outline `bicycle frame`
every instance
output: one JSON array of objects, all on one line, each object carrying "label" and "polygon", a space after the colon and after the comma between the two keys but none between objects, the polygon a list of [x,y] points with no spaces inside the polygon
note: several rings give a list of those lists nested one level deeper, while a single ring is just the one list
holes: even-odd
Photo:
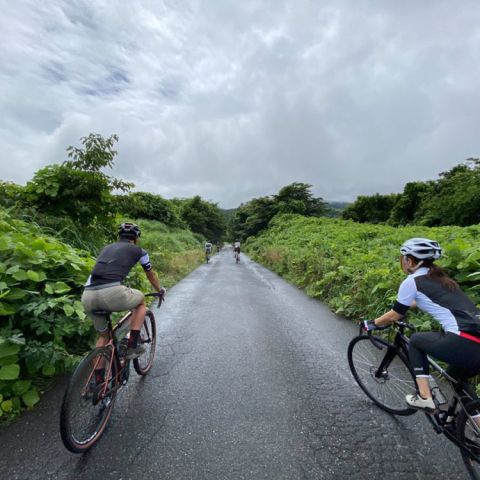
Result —
[{"label": "bicycle frame", "polygon": [[[462,408],[467,415],[466,403],[475,399],[474,394],[472,395],[471,387],[466,383],[460,380],[454,378],[434,360],[429,356],[427,356],[429,364],[441,377],[451,384],[454,393],[452,398],[447,403],[447,409],[431,414],[424,411],[425,415],[437,433],[442,433],[459,448],[467,453],[478,462],[480,462],[480,456],[474,453],[456,438],[455,431],[448,430],[446,419],[456,417],[458,407]],[[387,346],[387,351],[383,359],[375,373],[375,378],[380,378],[399,350],[403,351],[407,359],[409,359],[408,352],[409,339],[405,336],[404,332],[405,328],[411,328],[408,323],[398,322],[397,325],[398,329],[395,335],[393,342],[391,343],[382,338],[377,338],[369,332],[368,333],[371,342],[376,348],[380,348],[378,344],[382,344],[382,348]],[[475,430],[480,435],[480,427],[473,421]]]},{"label": "bicycle frame", "polygon": [[[107,396],[108,386],[108,382],[112,369],[114,360],[117,367],[117,378],[116,385],[113,390],[118,390],[122,385],[121,378],[128,361],[126,361],[122,364],[121,360],[118,355],[116,334],[125,324],[132,315],[132,311],[130,311],[124,315],[116,325],[112,329],[112,324],[110,314],[107,319],[108,326],[109,340],[104,346],[111,349],[113,351],[113,355],[111,355],[109,364],[107,368],[105,368],[105,380],[103,384],[102,390],[98,396],[101,400]],[[86,383],[86,387],[87,389],[96,369],[103,360],[98,358]]]}]

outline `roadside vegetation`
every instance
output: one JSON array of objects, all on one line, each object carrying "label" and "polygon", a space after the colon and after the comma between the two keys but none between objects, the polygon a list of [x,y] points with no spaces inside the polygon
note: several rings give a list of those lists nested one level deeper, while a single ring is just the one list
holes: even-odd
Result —
[{"label": "roadside vegetation", "polygon": [[480,159],[470,158],[465,162],[457,165],[448,171],[440,173],[438,180],[410,182],[406,184],[402,193],[385,195],[359,196],[356,201],[345,209],[342,214],[343,219],[351,219],[358,222],[379,223],[387,223],[395,226],[399,226],[411,224],[429,226],[440,226],[451,225],[466,226],[480,223]]},{"label": "roadside vegetation", "polygon": [[[430,228],[422,226],[395,227],[384,225],[363,224],[338,219],[322,218],[310,218],[298,215],[281,215],[274,218],[267,229],[260,236],[250,238],[245,245],[246,251],[257,261],[283,276],[292,283],[305,290],[308,294],[325,302],[337,313],[356,320],[374,318],[384,312],[395,300],[399,284],[404,277],[399,264],[399,246],[407,239],[413,237],[428,237],[438,240],[444,250],[444,257],[437,263],[447,269],[476,304],[480,306],[480,226],[460,227],[455,226]],[[421,330],[431,330],[433,326],[429,316],[412,311],[408,319]]]},{"label": "roadside vegetation", "polygon": [[[224,235],[225,221],[217,205],[197,197],[169,200],[147,192],[132,192],[133,184],[105,174],[114,165],[116,136],[105,138],[95,133],[81,139],[83,146],[67,148],[68,161],[41,168],[25,186],[0,181],[0,421],[9,420],[25,408],[34,406],[57,375],[72,369],[82,355],[92,347],[95,335],[91,321],[84,314],[80,299],[84,284],[100,249],[116,238],[116,230],[120,221],[135,221],[142,229],[141,244],[149,253],[163,285],[170,287],[202,262],[205,238],[219,242]],[[127,280],[126,284],[148,291],[150,287],[141,269],[136,266]]]}]

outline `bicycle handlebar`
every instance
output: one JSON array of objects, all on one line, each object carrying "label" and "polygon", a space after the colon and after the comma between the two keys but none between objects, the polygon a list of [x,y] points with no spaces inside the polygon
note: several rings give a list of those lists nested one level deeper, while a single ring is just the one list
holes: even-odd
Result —
[{"label": "bicycle handlebar", "polygon": [[405,321],[400,320],[396,322],[395,322],[398,326],[409,329],[409,330],[416,331],[416,327],[412,324],[409,323]]},{"label": "bicycle handlebar", "polygon": [[148,297],[157,297],[158,299],[157,307],[159,308],[160,307],[162,302],[165,300],[164,295],[165,295],[164,292],[154,292],[152,293],[148,293],[143,296]]},{"label": "bicycle handlebar", "polygon": [[[381,331],[396,327],[398,327],[402,330],[406,328],[412,331],[416,331],[416,327],[413,325],[405,321],[402,320],[398,320],[400,321],[394,322],[389,325],[384,326],[375,328],[375,331]],[[364,333],[362,322],[360,322],[360,333],[361,335],[363,331]],[[371,334],[372,331],[369,331],[368,334]]]}]

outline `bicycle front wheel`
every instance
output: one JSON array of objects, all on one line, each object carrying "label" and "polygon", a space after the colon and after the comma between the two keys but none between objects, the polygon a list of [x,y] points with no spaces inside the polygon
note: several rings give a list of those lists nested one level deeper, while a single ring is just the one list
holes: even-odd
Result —
[{"label": "bicycle front wheel", "polygon": [[89,449],[100,437],[104,430],[113,409],[117,391],[117,368],[111,347],[102,347],[94,350],[83,359],[74,372],[67,387],[62,403],[60,419],[60,428],[62,441],[67,449],[74,453],[82,453]]},{"label": "bicycle front wheel", "polygon": [[[361,335],[351,341],[348,348],[348,360],[351,371],[357,383],[365,393],[374,403],[387,412],[398,415],[411,415],[417,411],[407,406],[405,396],[416,391],[415,380],[404,354],[398,350],[385,340],[376,337],[372,340],[370,336]],[[380,372],[379,367],[385,358],[389,359]]]},{"label": "bicycle front wheel", "polygon": [[134,359],[133,364],[136,371],[139,375],[146,375],[152,366],[156,350],[156,327],[154,315],[149,309],[146,314],[142,328],[140,332],[139,343],[144,346],[145,352],[138,358]]},{"label": "bicycle front wheel", "polygon": [[471,453],[461,450],[462,457],[467,470],[471,478],[476,480],[480,480],[480,400],[475,400],[468,403],[465,408],[460,410],[457,417],[457,440],[466,447]]}]

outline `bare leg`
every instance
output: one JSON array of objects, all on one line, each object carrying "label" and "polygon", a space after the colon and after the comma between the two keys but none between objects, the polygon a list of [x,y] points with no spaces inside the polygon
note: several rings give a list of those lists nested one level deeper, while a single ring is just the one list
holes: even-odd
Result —
[{"label": "bare leg", "polygon": [[427,377],[417,377],[416,380],[420,394],[424,399],[431,398],[432,396],[430,388],[429,381]]},{"label": "bare leg", "polygon": [[144,320],[146,313],[146,307],[144,303],[143,303],[134,309],[134,310],[132,314],[131,326],[131,330],[141,330]]}]

